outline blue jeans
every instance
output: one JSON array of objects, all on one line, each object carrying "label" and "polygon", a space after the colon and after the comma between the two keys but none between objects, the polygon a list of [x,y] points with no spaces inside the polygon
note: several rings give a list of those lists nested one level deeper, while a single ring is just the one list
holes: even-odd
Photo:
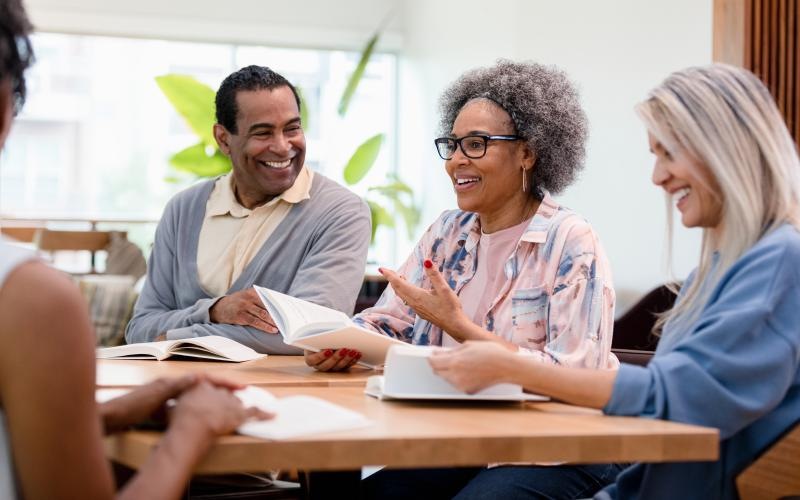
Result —
[{"label": "blue jeans", "polygon": [[607,485],[613,482],[623,467],[617,464],[595,464],[589,465],[537,466],[507,466],[495,467],[404,470],[394,469],[384,469],[362,481],[362,494],[364,498],[389,499],[412,499],[416,500],[448,498],[459,500],[497,499],[507,500],[528,499],[573,499],[589,497]]}]

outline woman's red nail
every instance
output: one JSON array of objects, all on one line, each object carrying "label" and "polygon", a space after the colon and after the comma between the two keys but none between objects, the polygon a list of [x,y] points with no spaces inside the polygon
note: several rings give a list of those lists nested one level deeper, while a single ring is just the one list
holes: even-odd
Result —
[{"label": "woman's red nail", "polygon": [[339,350],[340,357],[347,357],[348,355],[348,349],[344,349],[344,348]]},{"label": "woman's red nail", "polygon": [[424,262],[424,267],[429,269],[433,267],[433,264],[431,260],[430,259],[426,259]]},{"label": "woman's red nail", "polygon": [[382,276],[384,273],[384,269],[381,267],[380,268],[379,266],[378,271]]},{"label": "woman's red nail", "polygon": [[324,355],[327,357],[329,357],[333,355],[333,350],[329,349],[328,349],[324,351]]}]

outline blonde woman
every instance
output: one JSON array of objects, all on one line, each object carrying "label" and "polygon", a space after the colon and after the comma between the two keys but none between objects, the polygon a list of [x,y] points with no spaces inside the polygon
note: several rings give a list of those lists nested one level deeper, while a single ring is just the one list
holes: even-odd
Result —
[{"label": "blonde woman", "polygon": [[[666,79],[637,109],[648,130],[650,147],[656,159],[652,179],[677,206],[684,226],[703,228],[703,245],[699,265],[685,282],[675,307],[661,320],[661,339],[654,358],[647,367],[622,365],[618,371],[595,371],[547,365],[522,358],[490,343],[470,343],[432,358],[431,364],[438,373],[465,391],[474,391],[498,382],[518,382],[528,389],[576,404],[600,408],[607,414],[644,416],[715,427],[721,431],[720,459],[715,462],[634,465],[620,473],[615,483],[596,494],[598,498],[674,498],[737,499],[734,479],[753,459],[800,418],[800,164],[794,144],[767,89],[752,73],[723,64],[678,71]],[[435,270],[428,271],[433,281],[439,280]]]}]

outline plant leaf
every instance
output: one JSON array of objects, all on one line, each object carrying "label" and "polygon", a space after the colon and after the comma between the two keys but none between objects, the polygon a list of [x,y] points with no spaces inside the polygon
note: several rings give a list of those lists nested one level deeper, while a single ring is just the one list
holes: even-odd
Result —
[{"label": "plant leaf", "polygon": [[380,36],[380,32],[376,32],[368,42],[363,50],[359,61],[354,71],[349,78],[347,85],[341,97],[338,109],[338,114],[342,117],[344,117],[352,99],[362,78],[377,42]]},{"label": "plant leaf", "polygon": [[413,195],[413,191],[408,185],[401,181],[397,180],[389,184],[378,186],[373,186],[367,189],[369,191],[373,191],[389,196],[389,193],[399,193],[397,192],[405,193],[409,195]]},{"label": "plant leaf", "polygon": [[229,158],[224,155],[218,150],[214,150],[213,155],[207,155],[206,146],[201,142],[185,149],[173,155],[169,160],[170,164],[175,168],[179,170],[189,172],[199,177],[212,177],[226,173],[231,170],[231,164]]},{"label": "plant leaf", "polygon": [[[420,212],[413,204],[413,192],[409,186],[395,177],[395,181],[389,184],[381,186],[375,186],[368,189],[368,192],[372,192],[377,193],[392,201],[395,213],[399,213],[403,217],[409,240],[413,238],[415,229],[419,222],[421,216]],[[409,201],[408,204],[402,199],[407,197]]]},{"label": "plant leaf", "polygon": [[349,185],[353,185],[359,182],[369,171],[373,165],[380,151],[384,138],[384,134],[378,134],[364,141],[356,150],[349,160],[344,169],[343,175],[345,182]]},{"label": "plant leaf", "polygon": [[398,199],[395,202],[395,210],[400,213],[404,220],[404,221],[409,241],[413,239],[416,227],[420,221],[421,215],[419,210],[415,206],[407,205]]},{"label": "plant leaf", "polygon": [[296,91],[300,99],[300,110],[299,108],[302,129],[307,132],[310,128],[310,124],[307,105],[304,90],[298,85],[294,85]]},{"label": "plant leaf", "polygon": [[213,135],[213,126],[216,122],[215,113],[215,91],[208,86],[187,75],[167,74],[156,78],[156,82],[163,93],[178,112],[185,120],[194,133],[207,145],[216,147],[216,142]]},{"label": "plant leaf", "polygon": [[395,221],[391,214],[382,206],[376,202],[371,200],[366,200],[370,210],[372,219],[372,229],[371,242],[374,243],[377,230],[379,226],[384,225],[388,227],[395,227]]}]

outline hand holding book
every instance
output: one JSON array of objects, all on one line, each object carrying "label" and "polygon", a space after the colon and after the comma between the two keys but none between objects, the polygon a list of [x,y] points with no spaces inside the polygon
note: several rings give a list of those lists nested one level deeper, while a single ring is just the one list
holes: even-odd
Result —
[{"label": "hand holding book", "polygon": [[345,313],[261,287],[253,286],[277,326],[286,344],[303,348],[308,351],[325,353],[330,349],[332,359],[335,351],[345,349],[344,353],[338,351],[335,355],[340,356],[356,351],[363,356],[356,362],[372,368],[383,365],[389,346],[396,344],[406,345],[402,341],[356,325]]},{"label": "hand holding book", "polygon": [[304,353],[306,364],[314,368],[319,371],[345,371],[355,364],[361,359],[362,355],[359,351],[353,349],[344,348],[336,350],[328,349],[316,352],[306,350]]},{"label": "hand holding book", "polygon": [[209,309],[210,322],[245,326],[249,326],[270,334],[278,334],[278,328],[253,287],[222,297]]}]

